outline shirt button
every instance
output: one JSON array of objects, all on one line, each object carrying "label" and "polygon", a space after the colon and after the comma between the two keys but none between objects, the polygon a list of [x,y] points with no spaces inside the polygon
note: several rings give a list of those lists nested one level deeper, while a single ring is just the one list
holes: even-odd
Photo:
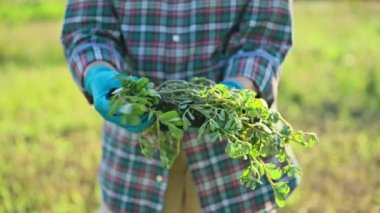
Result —
[{"label": "shirt button", "polygon": [[177,35],[173,35],[172,40],[175,42],[179,42],[181,38],[180,37],[180,36],[176,34]]},{"label": "shirt button", "polygon": [[161,175],[157,175],[156,178],[157,183],[158,182],[162,182],[163,178]]}]

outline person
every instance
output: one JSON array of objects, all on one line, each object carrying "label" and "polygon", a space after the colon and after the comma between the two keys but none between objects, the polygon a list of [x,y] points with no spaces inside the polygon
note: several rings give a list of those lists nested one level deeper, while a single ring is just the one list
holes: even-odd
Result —
[{"label": "person", "polygon": [[[135,0],[131,1],[123,0],[68,0],[61,38],[67,61],[74,79],[89,102],[105,120],[102,141],[102,156],[99,171],[99,180],[101,188],[101,212],[270,212],[277,208],[271,186],[264,178],[263,184],[252,190],[240,185],[238,178],[247,162],[231,159],[225,153],[226,142],[211,143],[207,138],[199,142],[195,132],[186,132],[182,144],[182,150],[173,167],[169,170],[162,168],[158,159],[149,160],[142,156],[138,141],[138,134],[150,125],[153,121],[146,118],[138,125],[133,126],[122,123],[119,114],[111,116],[106,113],[110,110],[108,95],[111,89],[120,87],[120,81],[114,78],[119,75],[137,80],[143,75],[158,84],[170,79],[182,79],[187,80],[195,76],[201,76],[237,89],[253,89],[270,105],[274,106],[280,74],[280,67],[292,45],[292,26],[291,3],[287,0],[230,0],[216,1],[194,0]],[[299,182],[298,178],[283,176],[282,181],[288,181],[292,192]],[[272,157],[268,161],[278,162]]]}]

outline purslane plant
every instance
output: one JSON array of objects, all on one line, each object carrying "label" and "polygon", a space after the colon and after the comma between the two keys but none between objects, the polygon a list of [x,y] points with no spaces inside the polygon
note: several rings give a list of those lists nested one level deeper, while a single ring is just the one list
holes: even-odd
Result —
[{"label": "purslane plant", "polygon": [[[253,190],[261,183],[262,177],[266,177],[273,188],[277,204],[281,207],[285,205],[285,199],[290,190],[288,184],[279,180],[283,175],[294,176],[300,176],[300,169],[290,162],[290,157],[284,147],[291,142],[300,144],[306,147],[311,147],[319,142],[315,133],[295,131],[289,123],[277,112],[270,110],[265,102],[261,99],[256,98],[256,93],[251,90],[229,90],[225,85],[217,84],[207,79],[195,77],[189,81],[179,80],[168,80],[156,88],[147,78],[142,78],[138,81],[121,78],[122,87],[114,91],[111,99],[112,109],[109,114],[122,113],[123,120],[132,124],[138,124],[141,115],[148,114],[149,118],[155,117],[155,121],[150,127],[140,134],[139,141],[143,155],[148,158],[153,158],[158,154],[162,165],[167,168],[171,167],[180,151],[182,137],[185,131],[194,128],[198,129],[198,137],[208,136],[214,142],[226,140],[227,144],[225,151],[228,156],[235,159],[249,160],[249,165],[241,174],[239,179],[241,184]],[[263,160],[269,157],[275,157],[284,166],[280,167],[272,163]]]}]

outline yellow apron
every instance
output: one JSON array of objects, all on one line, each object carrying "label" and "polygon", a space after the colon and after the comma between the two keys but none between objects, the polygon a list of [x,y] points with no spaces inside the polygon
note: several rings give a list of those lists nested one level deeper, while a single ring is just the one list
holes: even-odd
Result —
[{"label": "yellow apron", "polygon": [[182,150],[169,172],[168,188],[165,194],[164,201],[164,206],[163,213],[201,213],[201,209],[199,200],[195,185],[190,171],[188,165],[187,159],[184,151]]}]

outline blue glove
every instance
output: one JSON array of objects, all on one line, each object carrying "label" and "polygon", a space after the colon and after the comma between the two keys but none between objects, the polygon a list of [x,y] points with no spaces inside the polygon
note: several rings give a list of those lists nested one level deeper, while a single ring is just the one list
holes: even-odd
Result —
[{"label": "blue glove", "polygon": [[224,80],[221,82],[220,83],[225,85],[230,89],[244,89],[244,86],[240,83],[236,81],[230,80]]},{"label": "blue glove", "polygon": [[137,125],[129,125],[122,122],[121,114],[117,114],[111,115],[108,114],[111,108],[108,97],[109,93],[113,90],[121,87],[121,81],[116,78],[118,76],[125,76],[125,78],[132,78],[138,81],[138,77],[130,77],[118,72],[107,66],[103,65],[95,65],[88,70],[84,79],[84,86],[87,91],[92,95],[95,109],[98,111],[105,120],[112,122],[124,128],[130,132],[137,133],[141,132],[148,127],[154,122],[155,118],[149,119],[148,118],[147,114],[140,116],[141,123]]}]

